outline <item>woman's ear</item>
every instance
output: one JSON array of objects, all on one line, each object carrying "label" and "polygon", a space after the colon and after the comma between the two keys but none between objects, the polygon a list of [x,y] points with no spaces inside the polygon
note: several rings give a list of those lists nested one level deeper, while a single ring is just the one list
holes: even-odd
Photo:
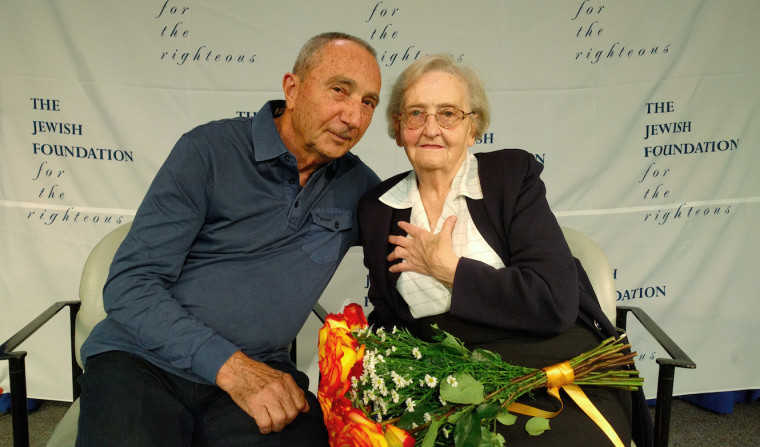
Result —
[{"label": "woman's ear", "polygon": [[402,129],[398,120],[396,120],[394,124],[395,132],[395,138],[397,146],[402,147],[403,147],[403,143],[401,135]]},{"label": "woman's ear", "polygon": [[478,125],[478,115],[474,114],[473,113],[471,120],[472,122],[470,128],[470,138],[469,136],[467,147],[470,147],[474,145],[476,140],[475,136],[476,136]]}]

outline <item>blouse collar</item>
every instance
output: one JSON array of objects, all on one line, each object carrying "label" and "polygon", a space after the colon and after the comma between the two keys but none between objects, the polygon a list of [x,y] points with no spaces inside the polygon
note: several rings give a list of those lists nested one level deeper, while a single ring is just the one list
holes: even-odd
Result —
[{"label": "blouse collar", "polygon": [[[482,191],[478,175],[478,160],[474,155],[468,152],[468,155],[452,181],[449,197],[456,197],[463,196],[478,200],[483,198]],[[420,200],[420,196],[417,181],[416,173],[413,169],[405,178],[400,181],[379,198],[381,202],[395,209],[405,209],[412,208],[413,204]]]}]

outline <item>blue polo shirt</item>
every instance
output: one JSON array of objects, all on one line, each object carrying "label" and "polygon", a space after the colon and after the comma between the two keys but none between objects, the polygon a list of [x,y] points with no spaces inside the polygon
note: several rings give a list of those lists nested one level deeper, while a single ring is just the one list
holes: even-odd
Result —
[{"label": "blue polo shirt", "polygon": [[108,317],[96,326],[82,347],[82,359],[107,351],[120,350],[133,353],[176,375],[202,383],[213,383],[220,366],[238,349],[257,361],[289,361],[288,349],[350,246],[358,242],[357,202],[365,191],[380,181],[373,171],[351,153],[318,168],[301,189],[296,161],[281,140],[272,118],[283,101],[270,101],[252,118],[226,119],[199,126],[181,137],[157,174],[137,212],[131,230],[115,256],[104,291],[104,304]]}]

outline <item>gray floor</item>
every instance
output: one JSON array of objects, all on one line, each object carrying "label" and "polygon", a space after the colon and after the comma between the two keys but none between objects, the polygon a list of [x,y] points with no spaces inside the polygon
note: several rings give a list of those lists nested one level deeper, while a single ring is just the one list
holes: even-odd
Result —
[{"label": "gray floor", "polygon": [[[670,446],[679,447],[705,446],[716,447],[760,447],[760,402],[735,404],[734,414],[723,415],[710,412],[676,398],[673,403],[672,414]],[[31,447],[44,446],[58,420],[63,416],[69,404],[60,402],[44,402],[40,409],[29,415]],[[2,414],[0,418],[0,447],[12,447],[11,438],[11,419],[9,414]]]}]

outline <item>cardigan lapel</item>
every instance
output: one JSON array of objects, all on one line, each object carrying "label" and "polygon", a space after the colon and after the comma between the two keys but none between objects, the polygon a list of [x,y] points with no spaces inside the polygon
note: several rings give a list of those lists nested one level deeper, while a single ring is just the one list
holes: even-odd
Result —
[{"label": "cardigan lapel", "polygon": [[497,225],[492,217],[489,213],[484,199],[479,200],[466,197],[467,205],[471,218],[479,232],[489,245],[505,263],[509,260],[509,254],[503,230]]},{"label": "cardigan lapel", "polygon": [[505,228],[503,211],[504,207],[504,192],[506,176],[501,163],[494,163],[486,162],[482,159],[490,157],[485,153],[474,154],[478,159],[478,175],[481,185],[483,196],[482,200],[466,198],[468,209],[475,226],[490,246],[504,262],[508,263],[511,256]]},{"label": "cardigan lapel", "polygon": [[[408,313],[408,307],[396,288],[396,284],[400,276],[400,272],[392,273],[387,271],[387,266],[390,266],[384,258],[383,260],[386,266],[386,278],[387,286],[393,297],[393,306],[397,313],[403,309],[406,311],[399,313],[403,315]],[[411,208],[401,209],[395,209],[388,207],[391,211],[390,216],[390,222],[389,235],[406,236],[406,232],[398,226],[398,221],[404,221],[409,222],[411,215]],[[388,242],[386,237],[385,243],[386,249],[384,252],[386,257],[395,249],[395,245]]]}]

